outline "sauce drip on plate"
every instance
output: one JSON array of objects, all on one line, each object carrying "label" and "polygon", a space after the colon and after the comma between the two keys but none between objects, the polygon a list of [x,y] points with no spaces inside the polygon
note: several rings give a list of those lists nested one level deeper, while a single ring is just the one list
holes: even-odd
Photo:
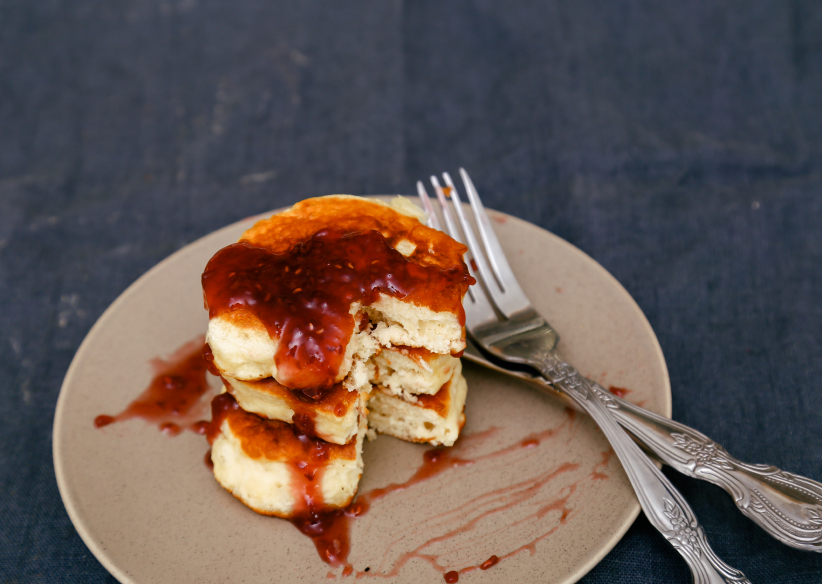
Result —
[{"label": "sauce drip on plate", "polygon": [[[445,532],[400,555],[389,572],[371,569],[355,570],[348,560],[351,547],[350,531],[354,520],[369,512],[373,503],[394,493],[398,493],[450,471],[498,459],[506,459],[530,451],[568,431],[565,425],[527,436],[479,455],[471,455],[472,446],[489,439],[498,429],[464,435],[453,448],[434,448],[423,451],[420,463],[413,475],[401,483],[395,483],[363,493],[346,509],[325,511],[320,487],[324,463],[333,449],[352,447],[330,444],[306,434],[299,426],[261,419],[253,414],[241,413],[256,419],[263,425],[272,424],[288,429],[288,439],[293,447],[290,462],[294,488],[301,502],[301,510],[289,521],[312,540],[322,560],[332,566],[342,567],[341,577],[354,574],[357,578],[373,576],[382,578],[396,576],[408,561],[421,558],[441,573],[446,581],[458,581],[460,574],[491,568],[499,562],[525,551],[534,553],[537,542],[551,535],[557,527],[538,535],[531,541],[515,543],[510,551],[503,550],[481,562],[454,570],[440,565],[437,558],[424,551],[432,543],[458,537],[474,529],[474,521],[454,517],[455,522]],[[239,409],[235,399],[227,392],[212,399],[212,421],[188,422],[203,404],[208,388],[205,372],[212,366],[209,352],[201,338],[185,345],[167,360],[154,359],[156,374],[148,388],[118,416],[98,416],[94,424],[101,427],[116,421],[138,417],[157,423],[163,430],[176,423],[213,441],[224,419]],[[570,498],[581,482],[598,481],[610,477],[604,472],[614,453],[609,450],[587,475],[582,476],[554,499],[545,502],[534,515],[541,518],[549,513],[559,514],[559,524],[565,524],[573,513]],[[575,471],[578,465],[565,463],[556,468],[526,480],[519,496],[523,502],[539,493],[536,488],[563,474]],[[496,514],[516,505],[511,498],[514,489],[522,485],[513,485],[492,493],[500,501]],[[465,505],[478,504],[488,498],[491,493],[482,493]],[[567,428],[574,426],[575,412],[567,409]],[[211,465],[211,450],[205,456],[206,465]]]},{"label": "sauce drip on plate", "polygon": [[149,385],[126,409],[116,415],[98,415],[94,421],[95,427],[100,428],[113,423],[135,418],[140,418],[157,425],[162,432],[170,436],[176,436],[185,428],[200,434],[204,432],[206,422],[197,421],[207,411],[207,402],[202,399],[209,389],[206,373],[213,365],[204,357],[209,351],[201,338],[184,345],[167,360],[153,359],[152,364],[156,372]]}]

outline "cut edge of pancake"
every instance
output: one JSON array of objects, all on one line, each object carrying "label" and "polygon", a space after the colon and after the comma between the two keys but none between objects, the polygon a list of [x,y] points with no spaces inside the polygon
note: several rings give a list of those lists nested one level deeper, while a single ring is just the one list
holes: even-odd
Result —
[{"label": "cut edge of pancake", "polygon": [[464,407],[467,390],[467,384],[461,373],[461,364],[457,364],[451,377],[435,395],[419,395],[413,403],[401,395],[392,395],[379,386],[375,387],[369,398],[368,407],[369,411],[368,420],[369,427],[380,433],[413,442],[425,442],[435,445],[452,446],[457,439],[465,422]]},{"label": "cut edge of pancake", "polygon": [[415,402],[418,394],[435,395],[451,377],[460,359],[448,354],[444,355],[430,352],[423,349],[400,346],[384,349],[372,357],[371,380],[372,384],[381,386],[383,391],[392,395],[401,395],[406,401]]}]

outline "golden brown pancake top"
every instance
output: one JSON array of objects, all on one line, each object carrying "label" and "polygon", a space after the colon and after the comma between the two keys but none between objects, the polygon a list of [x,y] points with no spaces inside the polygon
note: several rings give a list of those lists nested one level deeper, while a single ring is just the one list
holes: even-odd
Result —
[{"label": "golden brown pancake top", "polygon": [[240,241],[246,241],[255,246],[264,247],[275,253],[285,252],[296,243],[306,240],[319,231],[330,227],[351,232],[375,230],[381,233],[393,248],[401,241],[406,239],[417,246],[409,259],[423,266],[434,266],[445,269],[462,264],[467,247],[440,231],[427,227],[415,218],[403,214],[386,205],[363,198],[343,196],[327,196],[303,200],[285,211],[259,221],[244,233]]}]

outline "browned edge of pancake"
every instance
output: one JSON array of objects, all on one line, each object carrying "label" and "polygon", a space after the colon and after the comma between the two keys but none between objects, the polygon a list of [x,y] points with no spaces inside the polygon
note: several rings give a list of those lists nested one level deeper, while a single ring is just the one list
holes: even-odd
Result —
[{"label": "browned edge of pancake", "polygon": [[357,438],[355,435],[346,445],[339,445],[327,442],[318,438],[305,436],[301,439],[298,430],[291,424],[278,420],[268,420],[239,408],[227,413],[223,423],[227,423],[232,433],[239,441],[244,453],[249,457],[256,460],[262,459],[275,462],[295,464],[311,457],[311,449],[318,443],[328,454],[327,461],[340,460],[357,460],[356,445]]}]

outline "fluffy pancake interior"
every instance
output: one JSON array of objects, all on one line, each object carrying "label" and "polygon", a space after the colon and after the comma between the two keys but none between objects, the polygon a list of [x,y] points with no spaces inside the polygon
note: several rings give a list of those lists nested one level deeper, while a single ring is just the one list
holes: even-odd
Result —
[{"label": "fluffy pancake interior", "polygon": [[461,365],[457,359],[457,364],[450,378],[435,395],[417,395],[415,401],[411,402],[398,395],[393,395],[378,386],[370,396],[368,404],[369,413],[368,420],[369,426],[378,432],[412,442],[427,442],[433,445],[452,446],[458,437],[465,420],[463,411],[467,390],[467,384],[461,373]]},{"label": "fluffy pancake interior", "polygon": [[451,355],[433,353],[425,349],[401,346],[384,349],[372,358],[374,365],[371,380],[373,384],[381,386],[382,390],[393,395],[401,395],[408,401],[414,402],[416,394],[436,394],[451,376],[459,360]]}]

